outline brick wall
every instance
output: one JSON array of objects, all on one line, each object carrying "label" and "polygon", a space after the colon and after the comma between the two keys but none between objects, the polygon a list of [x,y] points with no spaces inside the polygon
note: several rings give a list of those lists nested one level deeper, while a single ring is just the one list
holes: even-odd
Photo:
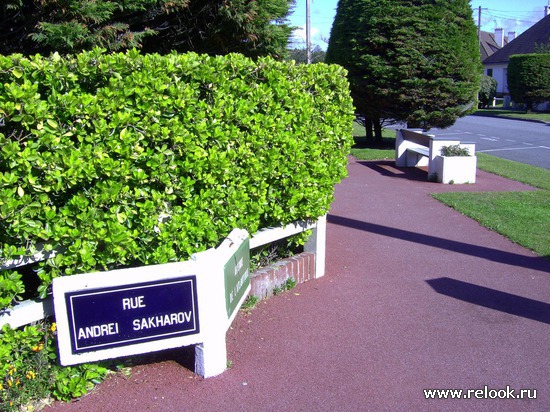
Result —
[{"label": "brick wall", "polygon": [[315,278],[315,253],[304,252],[299,254],[275,263],[269,266],[259,269],[251,274],[251,288],[250,295],[254,295],[261,299],[264,299],[273,295],[273,290],[285,283],[288,278],[293,278],[297,284],[302,283]]}]

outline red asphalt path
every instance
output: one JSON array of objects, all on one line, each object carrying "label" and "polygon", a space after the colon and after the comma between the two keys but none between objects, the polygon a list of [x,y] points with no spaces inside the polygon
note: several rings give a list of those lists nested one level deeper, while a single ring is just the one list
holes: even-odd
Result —
[{"label": "red asphalt path", "polygon": [[[253,311],[240,313],[227,335],[228,356],[233,366],[220,376],[203,380],[178,363],[174,354],[134,367],[130,376],[117,375],[109,378],[81,400],[68,404],[56,403],[45,411],[464,411],[550,411],[550,263],[438,202],[429,195],[434,192],[531,190],[527,186],[479,171],[475,185],[443,185],[426,181],[426,173],[416,169],[395,169],[392,162],[361,162],[351,158],[348,166],[349,176],[336,187],[335,199],[328,218],[326,274],[323,278],[300,285],[291,291],[259,303]],[[507,386],[517,396],[522,388],[536,390],[537,399],[474,399],[446,400],[425,400],[423,389],[477,389],[484,393],[504,396]]]}]

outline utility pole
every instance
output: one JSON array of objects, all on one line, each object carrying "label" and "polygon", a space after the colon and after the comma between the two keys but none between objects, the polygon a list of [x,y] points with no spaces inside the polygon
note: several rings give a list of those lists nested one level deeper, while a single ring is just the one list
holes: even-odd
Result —
[{"label": "utility pole", "polygon": [[310,19],[310,0],[306,0],[306,42],[307,60],[307,64],[311,64],[311,46]]},{"label": "utility pole", "polygon": [[481,46],[481,14],[482,10],[481,6],[479,6],[478,11],[478,41]]},{"label": "utility pole", "polygon": [[[486,8],[482,8],[480,5],[478,8],[478,25],[477,23],[478,29],[478,40],[481,46],[481,24],[482,14],[482,10],[489,10]],[[496,22],[495,23],[496,25]]]}]

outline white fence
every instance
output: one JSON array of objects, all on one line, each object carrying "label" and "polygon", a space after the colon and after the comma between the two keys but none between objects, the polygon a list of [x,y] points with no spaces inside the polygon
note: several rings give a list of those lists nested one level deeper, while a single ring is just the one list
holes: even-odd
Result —
[{"label": "white fence", "polygon": [[[305,251],[316,253],[315,278],[322,277],[325,271],[326,215],[313,222],[299,221],[282,227],[261,229],[250,238],[250,248],[253,249],[311,229],[313,233],[304,246]],[[26,325],[54,315],[52,297],[43,300],[39,299],[26,300],[15,304],[13,308],[0,310],[0,327],[7,323],[13,328]],[[33,255],[14,260],[5,261],[0,264],[0,270],[11,269],[46,260],[55,256],[61,250],[45,251],[43,247]]]}]

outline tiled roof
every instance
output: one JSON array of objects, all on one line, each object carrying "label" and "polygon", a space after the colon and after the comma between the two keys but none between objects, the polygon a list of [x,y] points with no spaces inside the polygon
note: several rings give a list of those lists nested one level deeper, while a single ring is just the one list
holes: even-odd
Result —
[{"label": "tiled roof", "polygon": [[[494,33],[484,31],[480,31],[480,47],[481,59],[482,61],[493,54],[501,48],[496,42]],[[506,44],[506,38],[505,41]]]},{"label": "tiled roof", "polygon": [[550,15],[548,15],[499,50],[486,58],[482,64],[508,63],[511,55],[533,53],[535,49],[535,44],[546,44],[550,43]]}]

